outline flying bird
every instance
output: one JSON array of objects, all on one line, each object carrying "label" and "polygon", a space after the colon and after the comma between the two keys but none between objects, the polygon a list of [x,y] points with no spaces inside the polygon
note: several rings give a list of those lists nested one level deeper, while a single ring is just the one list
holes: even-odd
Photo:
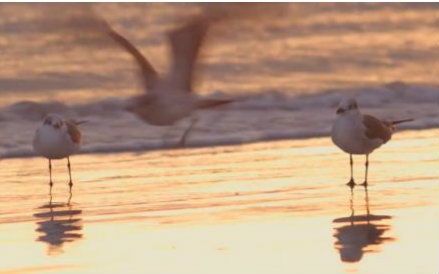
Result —
[{"label": "flying bird", "polygon": [[49,161],[50,191],[53,185],[52,176],[52,165],[51,161],[55,159],[60,159],[67,158],[67,165],[69,173],[69,182],[70,192],[73,185],[71,173],[71,166],[69,157],[80,149],[82,136],[78,126],[86,121],[77,122],[73,120],[66,120],[57,114],[48,114],[44,119],[42,124],[37,129],[33,141],[33,146],[35,153],[48,159]]},{"label": "flying bird", "polygon": [[352,155],[355,154],[366,155],[365,170],[365,179],[362,185],[367,186],[369,159],[369,154],[390,140],[396,124],[412,121],[414,119],[408,119],[393,121],[382,121],[370,115],[362,114],[359,109],[356,100],[351,98],[352,99],[346,99],[341,101],[337,110],[338,117],[333,125],[331,135],[333,143],[342,150],[350,155],[350,168],[351,176],[350,180],[347,184],[352,187],[355,185],[353,177],[353,162]]},{"label": "flying bird", "polygon": [[[201,16],[192,20],[188,23],[168,34],[169,41],[171,45],[172,63],[170,70],[166,75],[160,75],[142,53],[130,42],[124,37],[113,29],[108,26],[108,33],[111,38],[134,58],[139,68],[141,78],[145,93],[137,96],[130,100],[126,109],[132,112],[143,121],[149,124],[159,126],[165,126],[172,125],[183,118],[188,117],[195,111],[201,109],[207,109],[231,103],[234,100],[224,99],[215,99],[201,98],[193,92],[194,67],[199,54],[200,49],[210,25],[214,21]],[[181,146],[185,145],[187,136],[195,123],[197,119],[192,119],[192,123],[186,130],[182,136],[179,143]]]}]

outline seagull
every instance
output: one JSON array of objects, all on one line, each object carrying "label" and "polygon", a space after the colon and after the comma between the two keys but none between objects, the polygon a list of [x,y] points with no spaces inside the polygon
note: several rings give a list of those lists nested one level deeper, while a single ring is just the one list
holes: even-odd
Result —
[{"label": "seagull", "polygon": [[342,150],[350,155],[350,166],[351,176],[350,181],[346,184],[353,188],[355,184],[353,177],[353,161],[352,154],[366,155],[365,170],[365,180],[362,185],[367,186],[369,159],[369,154],[390,140],[396,124],[412,121],[414,119],[408,119],[392,121],[382,121],[370,115],[365,114],[361,114],[355,99],[350,98],[341,101],[337,110],[338,117],[333,125],[331,135],[333,143]]},{"label": "seagull", "polygon": [[[108,34],[111,38],[134,58],[140,70],[140,75],[145,93],[132,98],[129,102],[126,110],[132,112],[145,122],[152,125],[161,126],[173,125],[177,121],[189,116],[195,111],[199,109],[207,109],[231,103],[234,100],[226,99],[213,99],[201,98],[193,93],[193,71],[199,51],[210,25],[211,20],[205,17],[198,17],[181,27],[169,33],[168,37],[171,45],[172,65],[169,72],[162,77],[139,50],[123,36],[108,26]],[[184,146],[186,141],[187,136],[197,119],[193,118],[191,124],[184,133],[179,142],[180,146]]]},{"label": "seagull", "polygon": [[44,119],[42,124],[37,129],[33,141],[33,146],[35,153],[48,159],[49,161],[50,191],[53,185],[52,176],[52,167],[51,160],[67,158],[67,165],[69,173],[69,182],[70,192],[73,185],[71,173],[71,166],[69,156],[75,153],[80,149],[82,136],[78,126],[80,124],[85,123],[85,121],[77,122],[73,120],[66,120],[57,114],[48,114]]}]

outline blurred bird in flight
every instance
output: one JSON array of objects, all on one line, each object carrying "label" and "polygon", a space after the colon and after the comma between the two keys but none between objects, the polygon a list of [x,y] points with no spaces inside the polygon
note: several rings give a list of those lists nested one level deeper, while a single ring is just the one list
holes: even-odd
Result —
[{"label": "blurred bird in flight", "polygon": [[[191,115],[195,111],[199,109],[207,109],[231,103],[234,100],[226,99],[215,99],[201,98],[193,92],[193,78],[194,66],[204,39],[212,21],[205,17],[198,17],[181,27],[169,33],[168,35],[172,51],[172,65],[168,74],[161,76],[135,46],[124,37],[113,29],[109,27],[108,34],[125,50],[132,55],[140,69],[140,76],[146,93],[135,97],[130,100],[127,109],[149,124],[159,126],[166,126],[171,125],[180,120]],[[193,119],[191,124],[181,138],[179,144],[184,147],[186,139],[196,120],[197,119]]]}]

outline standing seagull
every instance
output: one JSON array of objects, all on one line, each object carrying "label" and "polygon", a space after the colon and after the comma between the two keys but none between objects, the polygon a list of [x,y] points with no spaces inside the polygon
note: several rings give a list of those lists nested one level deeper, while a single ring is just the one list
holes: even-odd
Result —
[{"label": "standing seagull", "polygon": [[59,114],[48,114],[45,118],[42,125],[37,129],[34,137],[33,144],[34,151],[39,155],[43,156],[49,160],[50,189],[51,191],[53,185],[52,178],[52,170],[51,159],[58,159],[67,158],[67,163],[69,174],[69,182],[70,192],[73,185],[71,174],[71,168],[69,156],[75,153],[79,150],[81,143],[81,133],[76,125],[78,125],[85,122],[76,122],[72,120],[64,120]]},{"label": "standing seagull", "polygon": [[[227,104],[232,102],[232,100],[208,99],[201,99],[192,92],[193,75],[194,65],[204,38],[209,27],[210,21],[204,17],[200,17],[173,31],[168,35],[171,44],[172,56],[172,65],[168,74],[162,77],[157,72],[145,57],[141,54],[139,50],[124,37],[108,26],[108,33],[110,37],[129,53],[133,56],[139,67],[141,79],[146,93],[135,97],[131,101],[127,109],[135,114],[141,119],[149,124],[159,126],[172,125],[181,119],[191,115],[194,110],[201,109],[205,109]],[[184,146],[188,134],[196,121],[194,118],[191,124],[185,132],[180,140],[179,145]]]},{"label": "standing seagull", "polygon": [[412,121],[414,119],[409,119],[387,122],[389,121],[382,121],[372,116],[361,114],[358,108],[357,102],[353,99],[342,100],[337,110],[338,117],[333,125],[331,134],[332,140],[337,146],[345,152],[350,154],[350,159],[351,177],[348,183],[352,188],[355,184],[353,177],[353,163],[352,154],[366,154],[365,171],[365,180],[362,185],[367,186],[368,169],[369,163],[368,157],[371,152],[391,139],[392,133],[395,129],[394,125],[405,122]]}]

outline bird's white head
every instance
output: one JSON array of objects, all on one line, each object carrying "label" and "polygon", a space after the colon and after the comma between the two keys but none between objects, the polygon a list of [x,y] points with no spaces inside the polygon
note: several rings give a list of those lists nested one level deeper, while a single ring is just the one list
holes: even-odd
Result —
[{"label": "bird's white head", "polygon": [[61,129],[64,125],[64,123],[63,119],[60,115],[56,114],[48,114],[44,119],[43,121],[43,125],[50,126],[57,130]]},{"label": "bird's white head", "polygon": [[340,103],[337,109],[336,113],[339,115],[344,115],[348,113],[357,113],[359,112],[358,105],[355,99],[351,98],[347,99],[343,99]]}]

